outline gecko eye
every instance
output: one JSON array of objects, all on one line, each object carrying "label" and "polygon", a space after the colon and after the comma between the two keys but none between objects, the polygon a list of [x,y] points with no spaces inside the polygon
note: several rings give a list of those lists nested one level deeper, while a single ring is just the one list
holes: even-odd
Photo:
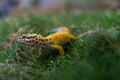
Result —
[{"label": "gecko eye", "polygon": [[20,37],[16,38],[19,39],[23,39]]},{"label": "gecko eye", "polygon": [[22,36],[22,38],[26,38],[26,36]]}]

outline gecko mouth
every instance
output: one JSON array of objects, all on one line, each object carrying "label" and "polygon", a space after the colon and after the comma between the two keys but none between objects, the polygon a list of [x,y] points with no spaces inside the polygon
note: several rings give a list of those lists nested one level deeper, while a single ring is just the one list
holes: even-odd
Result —
[{"label": "gecko mouth", "polygon": [[24,40],[17,40],[18,44],[19,43],[30,45],[34,45],[28,42],[23,39]]},{"label": "gecko mouth", "polygon": [[17,42],[22,43],[27,43],[23,40],[17,40]]}]

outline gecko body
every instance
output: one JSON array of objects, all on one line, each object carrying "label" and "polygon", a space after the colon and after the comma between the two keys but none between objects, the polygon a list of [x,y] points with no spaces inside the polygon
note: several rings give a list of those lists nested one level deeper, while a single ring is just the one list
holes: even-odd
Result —
[{"label": "gecko body", "polygon": [[63,55],[64,57],[64,51],[62,47],[62,45],[72,40],[76,40],[76,38],[72,35],[68,29],[69,28],[63,27],[61,28],[60,28],[57,30],[55,31],[58,31],[45,37],[41,35],[33,33],[34,34],[24,34],[22,35],[17,38],[17,42],[19,42],[27,45],[39,47],[40,51],[41,50],[44,48],[53,48],[57,50],[59,50],[59,51],[62,57]]}]

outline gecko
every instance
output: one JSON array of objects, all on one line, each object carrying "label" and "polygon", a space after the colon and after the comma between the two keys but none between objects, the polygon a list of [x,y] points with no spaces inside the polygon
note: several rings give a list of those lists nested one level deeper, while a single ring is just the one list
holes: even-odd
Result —
[{"label": "gecko", "polygon": [[43,36],[35,33],[29,34],[31,33],[20,35],[22,36],[17,37],[17,42],[32,46],[34,46],[38,47],[40,52],[43,52],[41,51],[45,48],[52,48],[58,50],[61,56],[64,56],[65,53],[62,46],[64,44],[71,41],[75,41],[77,39],[74,37],[75,36],[71,34],[69,29],[65,27],[61,27],[56,29],[53,31],[57,31],[47,36]]}]

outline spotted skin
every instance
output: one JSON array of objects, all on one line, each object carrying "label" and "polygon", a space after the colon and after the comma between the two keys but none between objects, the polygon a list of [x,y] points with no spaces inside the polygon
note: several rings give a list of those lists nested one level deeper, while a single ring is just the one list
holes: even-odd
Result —
[{"label": "spotted skin", "polygon": [[64,51],[62,47],[62,45],[72,40],[76,40],[76,39],[69,31],[66,27],[63,27],[58,31],[45,37],[37,34],[24,34],[20,36],[17,38],[17,42],[22,43],[27,45],[39,47],[39,50],[42,51],[44,47],[45,48],[53,48],[57,50],[59,50],[59,51],[62,57],[63,55],[64,57]]}]

